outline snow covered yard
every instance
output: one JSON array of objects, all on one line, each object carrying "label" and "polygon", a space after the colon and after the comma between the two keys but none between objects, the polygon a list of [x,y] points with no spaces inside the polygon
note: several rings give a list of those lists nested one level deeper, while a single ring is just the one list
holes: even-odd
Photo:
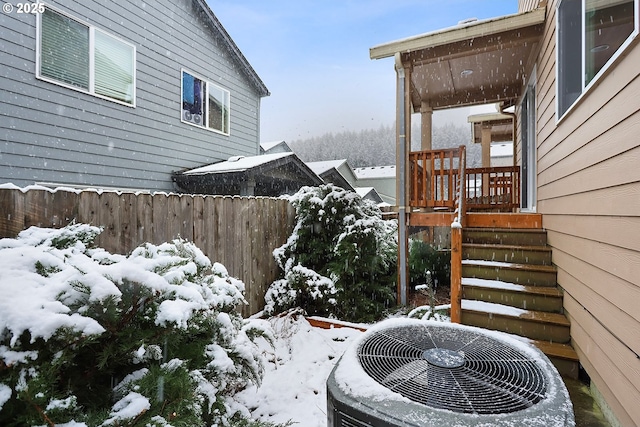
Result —
[{"label": "snow covered yard", "polygon": [[326,392],[326,381],[335,364],[353,340],[363,333],[358,330],[346,327],[342,328],[324,329],[312,327],[302,315],[290,314],[285,316],[271,318],[270,322],[274,330],[275,340],[275,350],[265,343],[262,348],[268,359],[262,384],[259,388],[252,386],[235,396],[237,400],[251,410],[252,419],[268,422],[279,423],[291,422],[294,426],[315,427],[327,427]]}]

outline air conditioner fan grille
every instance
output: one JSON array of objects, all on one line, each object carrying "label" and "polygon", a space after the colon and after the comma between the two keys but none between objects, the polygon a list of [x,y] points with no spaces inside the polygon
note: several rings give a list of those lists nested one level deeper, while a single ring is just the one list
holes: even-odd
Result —
[{"label": "air conditioner fan grille", "polygon": [[444,328],[431,328],[426,324],[385,329],[374,333],[362,343],[357,352],[359,362],[366,373],[379,383],[411,400],[431,407],[449,410],[460,413],[487,414],[496,414],[516,412],[534,405],[545,397],[547,387],[544,373],[536,361],[504,342],[472,330]]}]

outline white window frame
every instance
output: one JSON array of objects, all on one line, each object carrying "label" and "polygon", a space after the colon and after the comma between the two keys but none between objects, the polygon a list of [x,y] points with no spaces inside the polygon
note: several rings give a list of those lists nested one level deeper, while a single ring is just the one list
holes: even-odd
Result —
[{"label": "white window frame", "polygon": [[560,63],[560,14],[559,10],[563,2],[573,0],[559,0],[556,9],[556,96],[555,104],[556,110],[556,122],[559,122],[570,113],[581,100],[599,81],[606,72],[613,66],[626,50],[633,42],[640,32],[640,0],[633,0],[634,6],[634,30],[608,60],[589,82],[585,84],[586,77],[585,38],[585,18],[586,0],[581,0],[581,44],[579,47],[581,51],[581,91],[579,95],[564,112],[560,113],[560,99],[561,95],[560,80],[560,74],[561,70]]},{"label": "white window frame", "polygon": [[[87,89],[65,83],[65,82],[41,74],[42,30],[42,13],[37,13],[36,38],[36,78],[60,86],[123,105],[132,108],[136,107],[137,74],[136,57],[137,53],[135,45],[124,40],[91,24],[50,5],[44,4],[45,8],[49,9],[74,21],[77,23],[87,27],[89,31],[89,50],[88,54],[89,62],[89,84]],[[95,92],[95,32],[97,31],[131,48],[132,50],[132,98],[130,103],[104,95]]]},{"label": "white window frame", "polygon": [[[230,91],[214,83],[198,74],[193,72],[190,70],[185,68],[181,68],[180,79],[180,118],[181,122],[203,129],[227,136],[230,136],[231,118],[231,96]],[[185,118],[185,110],[183,110],[184,88],[184,72],[206,83],[206,91],[205,98],[207,102],[207,111],[208,113],[209,106],[208,102],[210,94],[210,89],[212,86],[220,90],[226,94],[226,99],[228,100],[227,107],[227,115],[226,132],[225,129],[220,130],[210,126],[209,119],[209,114],[204,114],[203,124],[198,124]]]}]

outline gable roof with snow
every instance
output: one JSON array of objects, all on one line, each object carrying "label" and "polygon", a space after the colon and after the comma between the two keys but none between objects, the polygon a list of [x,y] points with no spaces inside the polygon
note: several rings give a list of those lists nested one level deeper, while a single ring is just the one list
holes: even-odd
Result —
[{"label": "gable roof with snow", "polygon": [[293,194],[305,185],[311,186],[323,184],[323,180],[293,153],[277,153],[254,156],[236,156],[224,161],[173,174],[173,180],[182,190],[193,193],[225,195],[260,196],[279,196],[285,194]]},{"label": "gable roof with snow", "polygon": [[268,154],[284,152],[293,152],[293,151],[286,142],[287,141],[281,140],[283,141],[265,142],[260,143],[260,150],[261,154]]},{"label": "gable roof with snow", "polygon": [[346,159],[338,159],[340,160],[335,160],[311,162],[307,162],[308,166],[326,182],[332,183],[345,189],[353,191],[357,181],[357,178]]},{"label": "gable roof with snow", "polygon": [[392,178],[395,179],[396,177],[396,168],[394,164],[389,166],[382,166],[366,167],[358,168],[354,169],[354,173],[358,179]]},{"label": "gable roof with snow", "polygon": [[336,160],[332,160],[312,162],[307,162],[307,165],[319,175],[321,176],[329,173],[333,169],[334,169],[343,176],[344,179],[352,186],[354,185],[357,179],[352,167],[351,167],[346,159],[340,159]]},{"label": "gable roof with snow", "polygon": [[371,200],[377,204],[383,203],[384,201],[378,193],[374,187],[355,187],[356,192],[361,198]]}]

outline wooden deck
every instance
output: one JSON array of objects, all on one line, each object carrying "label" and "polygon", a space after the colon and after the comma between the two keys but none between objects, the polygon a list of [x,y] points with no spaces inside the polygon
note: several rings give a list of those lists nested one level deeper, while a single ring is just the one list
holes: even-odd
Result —
[{"label": "wooden deck", "polygon": [[[511,228],[512,225],[517,223],[518,228],[538,229],[542,227],[542,215],[535,213],[515,213],[497,212],[493,213],[473,212],[466,213],[466,227],[475,228]],[[408,225],[413,226],[433,227],[436,226],[450,226],[454,220],[456,215],[454,212],[433,212],[413,211],[408,214]]]},{"label": "wooden deck", "polygon": [[[464,152],[464,145],[459,148],[409,152],[409,168],[410,172],[409,187],[409,201],[412,208],[436,210],[441,209],[454,210],[462,186],[467,211],[478,211],[485,210],[505,212],[512,212],[520,207],[520,171],[519,166],[479,168],[466,168]],[[460,176],[463,169],[463,182],[461,182]]]}]

